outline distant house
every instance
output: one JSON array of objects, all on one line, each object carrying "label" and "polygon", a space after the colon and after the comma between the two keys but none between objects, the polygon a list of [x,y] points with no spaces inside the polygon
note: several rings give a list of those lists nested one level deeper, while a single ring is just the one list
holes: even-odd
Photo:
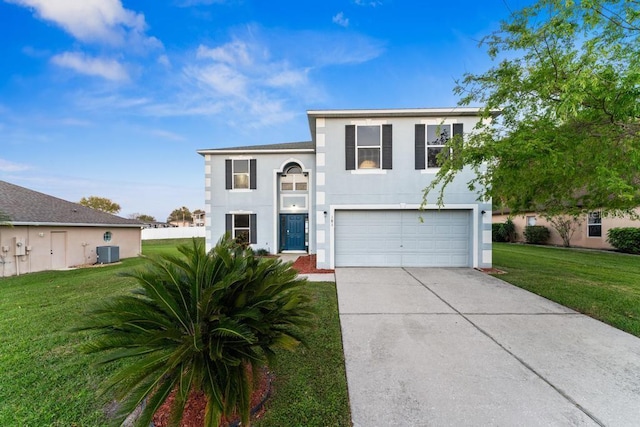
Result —
[{"label": "distant house", "polygon": [[[570,241],[571,246],[578,247],[596,249],[614,249],[607,241],[607,234],[609,229],[619,227],[636,227],[640,228],[640,220],[635,220],[628,217],[611,217],[603,216],[600,211],[595,211],[586,213],[579,218],[575,228],[575,231]],[[547,243],[551,245],[564,245],[560,235],[546,219],[537,212],[529,212],[523,215],[511,216],[507,211],[493,211],[493,223],[504,223],[510,216],[515,226],[516,236],[517,241],[524,241],[524,231],[526,226],[535,225],[548,227],[550,233],[550,237]],[[640,207],[635,210],[636,214],[640,216]]]},{"label": "distant house", "polygon": [[399,266],[491,267],[491,201],[478,201],[478,193],[470,191],[466,183],[475,175],[467,168],[446,188],[443,206],[421,206],[423,192],[438,172],[437,157],[450,137],[471,133],[481,117],[478,108],[416,109],[362,110],[320,110],[307,112],[312,141],[252,146],[207,149],[198,151],[205,159],[205,216],[207,248],[211,247],[225,232],[255,248],[263,248],[272,253],[291,252],[316,254],[316,267],[328,269],[346,266]]},{"label": "distant house", "polygon": [[117,247],[109,259],[136,257],[141,251],[141,233],[142,223],[136,220],[126,219],[54,197],[0,180],[0,211],[7,220],[0,225],[0,277],[4,277],[39,271],[64,269],[85,264],[94,264],[98,262],[97,247]]}]

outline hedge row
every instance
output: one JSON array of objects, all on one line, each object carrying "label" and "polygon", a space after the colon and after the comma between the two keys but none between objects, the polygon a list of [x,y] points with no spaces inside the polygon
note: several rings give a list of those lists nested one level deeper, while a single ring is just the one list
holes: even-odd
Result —
[{"label": "hedge row", "polygon": [[608,241],[613,247],[622,252],[634,254],[640,254],[640,228],[626,227],[610,228],[607,234]]}]

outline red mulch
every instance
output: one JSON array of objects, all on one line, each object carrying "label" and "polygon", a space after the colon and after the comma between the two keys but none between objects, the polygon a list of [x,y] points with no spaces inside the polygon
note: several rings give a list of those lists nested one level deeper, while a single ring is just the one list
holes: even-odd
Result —
[{"label": "red mulch", "polygon": [[[202,392],[192,392],[186,404],[182,419],[180,423],[180,427],[202,427],[204,424],[204,417],[207,400],[205,396]],[[259,381],[259,385],[254,391],[251,396],[251,409],[256,408],[265,397],[270,390],[270,383],[272,379],[272,375],[265,369],[262,374]],[[164,403],[154,415],[153,420],[154,427],[166,427],[170,416],[170,408],[175,398],[175,392],[172,392]],[[263,405],[251,418],[254,420],[259,419],[264,413],[265,409]],[[230,420],[223,418],[221,422],[220,426],[227,426],[239,419],[235,417]]]},{"label": "red mulch", "polygon": [[299,274],[315,274],[330,273],[334,273],[334,270],[328,269],[316,269],[316,254],[310,254],[310,255],[302,256],[298,257],[296,261],[294,262],[292,267],[297,270]]}]

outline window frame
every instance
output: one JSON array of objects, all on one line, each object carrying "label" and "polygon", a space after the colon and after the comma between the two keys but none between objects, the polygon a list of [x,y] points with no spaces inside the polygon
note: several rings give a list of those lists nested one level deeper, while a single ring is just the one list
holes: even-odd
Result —
[{"label": "window frame", "polygon": [[[601,211],[590,211],[587,215],[587,238],[602,238],[602,215]],[[592,235],[592,227],[598,227],[598,235]]]},{"label": "window frame", "polygon": [[[388,170],[393,170],[393,125],[384,121],[371,121],[367,119],[366,121],[353,122],[345,126],[345,170],[349,171],[353,174],[386,174]],[[357,143],[357,139],[358,128],[363,127],[378,127],[380,136],[378,145],[362,145],[363,142]],[[379,166],[374,168],[361,168],[358,160],[362,157],[360,151],[364,149],[373,149],[379,149]]]},{"label": "window frame", "polygon": [[[457,136],[464,138],[464,123],[455,120],[446,122],[429,120],[420,122],[415,124],[414,152],[415,170],[419,170],[424,174],[431,174],[436,173],[440,170],[440,166],[429,166],[429,152],[428,148],[442,147],[442,144],[433,144],[429,145],[427,141],[428,131],[428,126],[435,126],[439,127],[446,126],[450,129],[450,133],[445,145],[448,141]],[[449,156],[454,155],[453,150],[449,149]]]},{"label": "window frame", "polygon": [[[239,189],[246,190],[250,189],[250,163],[249,159],[232,159],[232,173],[231,171],[232,177],[232,189]],[[246,186],[238,187],[236,181],[236,177],[245,176],[246,174]],[[246,163],[246,172],[237,172],[237,163],[242,162]]]},{"label": "window frame", "polygon": [[[452,137],[453,127],[451,123],[443,123],[439,124],[427,124],[425,128],[425,170],[434,171],[439,170],[441,166],[437,166],[437,156],[446,148],[446,144]],[[446,127],[448,130],[448,134],[446,140],[440,144],[430,144],[429,139],[429,129],[432,128],[440,129],[442,134],[442,129]],[[440,149],[433,159],[435,166],[430,166],[429,157],[429,148],[438,148]],[[436,141],[440,142],[441,137],[440,135]],[[451,155],[451,150],[449,150],[449,155]]]},{"label": "window frame", "polygon": [[[361,125],[356,125],[355,134],[355,164],[356,170],[382,170],[382,125],[378,124],[365,124]],[[378,128],[378,145],[359,145],[359,129],[364,127],[374,128]],[[364,150],[367,149],[378,149],[378,167],[360,167],[360,150]]]},{"label": "window frame", "polygon": [[[230,237],[235,240],[237,239],[236,232],[239,231],[246,231],[248,238],[246,242],[242,242],[242,244],[257,244],[257,217],[255,213],[245,212],[226,213],[226,232],[229,233]],[[248,226],[236,226],[236,217],[244,216],[248,217]]]},{"label": "window frame", "polygon": [[[257,189],[257,160],[253,158],[241,156],[243,157],[234,157],[225,159],[225,188],[232,191],[243,192],[249,191]],[[247,187],[237,187],[235,177],[242,175],[247,175]],[[241,162],[247,162],[247,172],[236,172],[236,162]]]}]

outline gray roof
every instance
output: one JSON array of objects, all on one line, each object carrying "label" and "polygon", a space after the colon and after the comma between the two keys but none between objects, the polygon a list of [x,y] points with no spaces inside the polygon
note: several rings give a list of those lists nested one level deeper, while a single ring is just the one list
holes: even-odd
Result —
[{"label": "gray roof", "polygon": [[0,212],[9,217],[9,221],[15,225],[27,224],[54,225],[73,225],[96,226],[104,225],[126,227],[142,226],[141,222],[137,220],[127,219],[114,215],[106,213],[22,187],[0,180]]},{"label": "gray roof", "polygon": [[306,141],[302,142],[295,142],[271,144],[263,145],[243,146],[198,150],[198,153],[211,152],[243,151],[241,152],[252,151],[269,151],[292,150],[315,150],[315,144],[311,141]]}]

